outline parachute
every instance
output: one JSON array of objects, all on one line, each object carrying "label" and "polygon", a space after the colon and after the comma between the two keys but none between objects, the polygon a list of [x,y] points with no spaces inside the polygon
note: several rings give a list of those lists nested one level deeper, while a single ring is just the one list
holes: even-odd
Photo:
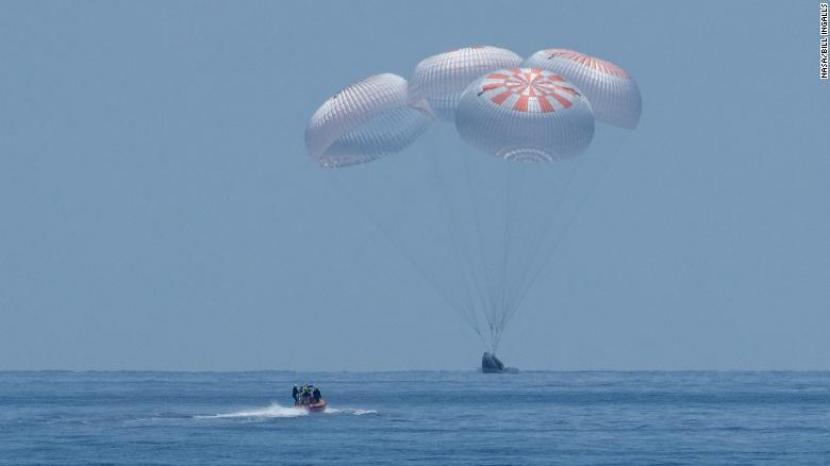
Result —
[{"label": "parachute", "polygon": [[446,121],[454,122],[454,111],[463,92],[470,83],[482,75],[495,69],[516,67],[522,62],[522,58],[512,51],[496,47],[483,45],[462,48],[429,57],[418,63],[413,72],[410,84],[410,93],[415,101],[425,99],[440,118]]},{"label": "parachute", "polygon": [[[347,87],[328,100],[312,115],[305,132],[309,156],[330,174],[335,185],[375,225],[494,354],[506,328],[551,257],[586,197],[577,180],[595,182],[599,158],[586,155],[595,131],[595,119],[626,127],[635,127],[639,118],[639,91],[625,71],[607,62],[596,72],[598,60],[575,61],[586,69],[564,66],[540,52],[525,61],[509,50],[490,46],[464,48],[430,57],[417,64],[409,82],[397,75],[381,73]],[[438,145],[434,144],[447,129],[457,136]],[[432,138],[419,137],[431,126],[437,134]],[[436,117],[455,125],[431,125]],[[615,86],[607,86],[609,69]],[[401,156],[385,157],[403,151]]]},{"label": "parachute", "polygon": [[589,146],[594,130],[594,119],[590,104],[576,87],[560,76],[548,71],[528,68],[501,69],[484,75],[469,86],[462,96],[456,111],[456,127],[460,135],[471,144],[497,156],[510,160],[548,161],[571,157],[582,153]]},{"label": "parachute", "polygon": [[307,126],[305,137],[309,154],[321,167],[332,168],[362,164],[399,151],[405,148],[427,129],[432,119],[427,108],[409,104],[407,80],[390,72],[372,76],[348,86],[325,101],[311,117]]},{"label": "parachute", "polygon": [[580,88],[591,103],[596,119],[602,122],[628,129],[636,128],[641,114],[641,99],[638,86],[625,70],[611,62],[568,49],[545,49],[532,54],[521,66],[541,68],[560,74]]}]

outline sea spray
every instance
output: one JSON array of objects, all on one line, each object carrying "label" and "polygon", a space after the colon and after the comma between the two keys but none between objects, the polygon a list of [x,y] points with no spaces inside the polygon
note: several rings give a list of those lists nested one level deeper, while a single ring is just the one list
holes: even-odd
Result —
[{"label": "sea spray", "polygon": [[[198,415],[192,417],[195,419],[211,419],[234,418],[289,418],[309,415],[309,411],[305,408],[292,406],[283,406],[277,403],[273,403],[269,406],[264,408],[243,410],[234,412],[214,414],[212,415]],[[335,408],[327,407],[324,413],[330,415],[345,414],[349,414],[358,416],[372,414],[377,414],[377,411],[372,409],[350,408]]]},{"label": "sea spray", "polygon": [[308,410],[299,407],[289,406],[283,406],[273,402],[271,405],[265,408],[246,410],[228,413],[224,413],[209,415],[194,416],[194,418],[200,419],[221,418],[286,418],[304,416],[309,414]]}]

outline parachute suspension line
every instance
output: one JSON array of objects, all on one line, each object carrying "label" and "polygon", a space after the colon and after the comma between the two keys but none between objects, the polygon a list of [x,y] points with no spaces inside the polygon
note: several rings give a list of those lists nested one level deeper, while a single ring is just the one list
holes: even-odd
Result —
[{"label": "parachute suspension line", "polygon": [[[543,254],[543,260],[539,265],[538,269],[535,273],[518,298],[516,308],[520,307],[529,292],[545,268],[550,262],[562,241],[575,222],[576,218],[583,209],[595,192],[600,180],[608,171],[610,164],[606,163],[599,163],[600,170],[597,176],[590,176],[591,182],[582,198],[577,201],[576,207],[568,218],[563,230],[556,238],[550,250]],[[597,162],[586,157],[586,161],[582,163]]]},{"label": "parachute suspension line", "polygon": [[482,339],[476,304],[471,293],[475,293],[478,300],[483,305],[484,301],[475,274],[471,259],[467,250],[464,246],[463,240],[460,236],[463,232],[460,223],[460,216],[457,211],[454,201],[449,189],[448,184],[442,175],[439,167],[438,152],[433,146],[429,152],[429,159],[433,177],[436,181],[443,200],[443,212],[449,221],[443,222],[450,240],[454,243],[452,247],[455,257],[458,262],[465,286],[463,290],[467,298],[469,316],[464,317]]},{"label": "parachute suspension line", "polygon": [[[493,280],[490,273],[484,243],[484,238],[479,208],[481,204],[480,199],[477,193],[470,166],[470,157],[464,153],[459,153],[465,173],[466,192],[472,214],[478,251],[480,267],[484,276],[481,286],[481,292],[486,302],[482,309],[483,317],[487,318],[495,304],[492,294],[493,286]],[[489,292],[484,292],[485,287]]]},{"label": "parachute suspension line", "polygon": [[[493,316],[495,322],[504,313],[505,283],[507,275],[507,265],[509,254],[509,239],[511,218],[512,178],[512,167],[506,164],[505,169],[506,175],[504,179],[502,207],[502,218],[503,222],[502,235],[502,241],[499,283],[499,294],[498,307]],[[498,329],[498,324],[495,328]]]},{"label": "parachute suspension line", "polygon": [[[369,212],[368,208],[358,198],[355,193],[346,188],[346,184],[337,175],[333,175],[336,184],[340,185],[340,191],[348,193],[356,202],[350,204],[360,206],[359,211],[395,248],[399,250],[402,255],[410,264],[437,293],[442,300],[452,309],[459,313],[469,324],[482,340],[484,339],[476,322],[469,322],[466,316],[465,306],[454,299],[450,293],[440,285],[440,281],[426,272],[426,271],[408,252],[401,242]],[[332,170],[339,174],[339,170]]]},{"label": "parachute suspension line", "polygon": [[493,352],[498,347],[506,322],[506,318],[508,311],[510,289],[508,284],[510,263],[514,253],[512,249],[514,238],[513,229],[517,208],[517,200],[520,196],[515,191],[521,188],[523,179],[519,179],[518,187],[516,187],[515,173],[523,174],[521,162],[500,161],[506,163],[505,169],[504,200],[503,231],[500,288],[500,294],[498,306],[492,317],[493,335]]},{"label": "parachute suspension line", "polygon": [[[509,321],[518,310],[523,296],[532,285],[536,276],[543,270],[546,259],[538,260],[539,256],[544,256],[544,250],[549,235],[560,213],[562,206],[570,191],[574,181],[586,162],[583,158],[578,158],[575,162],[576,167],[571,169],[563,183],[558,183],[558,187],[553,194],[553,204],[549,209],[545,209],[546,214],[543,219],[543,224],[538,238],[530,243],[531,254],[527,258],[527,262],[520,267],[521,272],[512,289],[512,293],[509,300],[509,310],[505,319]],[[554,234],[554,242],[558,242],[559,235]],[[549,167],[554,170],[562,167]],[[567,162],[557,162],[561,165]]]},{"label": "parachute suspension line", "polygon": [[[506,197],[509,191],[506,187],[506,178],[504,185],[491,187],[488,182],[488,176],[493,176],[488,164],[498,165],[502,161],[495,159],[483,159],[478,161],[482,166],[477,180],[468,164],[468,176],[470,180],[470,192],[479,196],[491,189],[495,188],[495,195],[501,194],[501,206],[490,204],[499,198],[498,197],[487,202],[477,201],[474,211],[482,265],[486,275],[489,304],[484,315],[487,325],[489,340],[487,346],[493,354],[498,346],[500,330],[499,316],[503,313],[503,286],[505,273],[503,264],[506,256],[504,236],[506,235],[504,229],[507,225],[502,225],[502,241],[495,241],[495,244],[491,241],[497,239],[498,235],[494,230],[494,236],[485,240],[485,231],[482,226],[485,218],[490,217],[506,222],[506,215],[508,211],[508,204]],[[487,207],[483,213],[481,206]],[[499,226],[497,222],[494,226]]]},{"label": "parachute suspension line", "polygon": [[467,302],[466,313],[462,318],[470,325],[478,330],[479,326],[475,313],[473,301],[468,284],[469,280],[466,267],[461,260],[462,255],[458,250],[458,244],[457,235],[452,225],[455,221],[448,205],[449,201],[449,196],[445,188],[443,179],[440,175],[435,158],[433,157],[434,151],[430,151],[429,161],[432,181],[438,186],[441,193],[442,200],[440,210],[445,218],[442,223],[451,243],[451,254],[455,261],[458,265],[456,269],[461,276],[463,284],[463,292]]},{"label": "parachute suspension line", "polygon": [[[526,162],[518,166],[519,172],[519,203],[524,202],[534,203],[535,199],[523,199],[525,190],[524,187],[528,182],[526,173],[531,171],[530,162]],[[508,281],[508,297],[505,306],[507,311],[503,325],[505,329],[513,312],[515,311],[512,307],[513,303],[512,301],[518,285],[514,280],[512,284]],[[520,271],[525,270],[526,265],[519,261],[514,267],[515,272],[511,275],[518,275]],[[515,205],[516,211],[519,212],[521,207],[520,205]],[[514,238],[511,244],[516,245],[516,241]],[[512,254],[517,259],[521,258],[516,254]]]},{"label": "parachute suspension line", "polygon": [[[459,195],[459,204],[468,204],[461,207],[462,211],[467,213],[467,216],[457,215],[459,219],[465,218],[467,223],[474,228],[476,237],[474,241],[470,241],[465,238],[469,233],[465,227],[463,232],[464,236],[460,241],[471,272],[474,286],[478,296],[480,305],[479,310],[482,317],[486,319],[487,313],[492,305],[489,295],[485,288],[487,283],[485,263],[478,216],[478,205],[473,201],[468,158],[467,154],[454,152],[452,156],[460,160],[465,173]],[[476,253],[476,244],[478,248],[478,257]]]}]

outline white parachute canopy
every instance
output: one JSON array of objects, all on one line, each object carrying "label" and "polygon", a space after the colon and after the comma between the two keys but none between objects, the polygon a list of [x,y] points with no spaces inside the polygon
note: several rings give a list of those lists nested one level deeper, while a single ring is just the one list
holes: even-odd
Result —
[{"label": "white parachute canopy", "polygon": [[309,155],[322,167],[342,167],[365,163],[402,150],[410,144],[427,129],[432,118],[427,108],[409,105],[408,84],[404,78],[390,73],[385,73],[369,77],[345,88],[328,99],[314,112],[307,125],[305,137]]},{"label": "white parachute canopy", "polygon": [[566,49],[546,49],[533,53],[521,66],[541,68],[560,74],[580,88],[591,103],[595,116],[598,121],[625,128],[633,129],[637,126],[641,112],[641,98],[638,86],[634,80],[624,69],[613,63],[575,51]]},{"label": "white parachute canopy", "polygon": [[417,64],[410,80],[410,95],[415,100],[425,99],[440,118],[450,122],[454,120],[454,111],[462,93],[471,82],[488,72],[501,68],[517,67],[522,61],[522,57],[511,51],[501,48],[483,45],[462,48],[429,57]]}]

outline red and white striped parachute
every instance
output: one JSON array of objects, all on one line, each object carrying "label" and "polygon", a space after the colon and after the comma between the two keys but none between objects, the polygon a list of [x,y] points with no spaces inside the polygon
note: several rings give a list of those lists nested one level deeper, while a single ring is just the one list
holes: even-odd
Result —
[{"label": "red and white striped parachute", "polygon": [[506,159],[519,160],[556,160],[577,155],[585,151],[590,143],[594,132],[594,121],[591,106],[578,88],[557,74],[536,68],[514,68],[500,70],[484,75],[469,86],[463,94],[456,110],[456,127],[463,139],[482,150]]},{"label": "red and white striped parachute", "polygon": [[611,62],[568,49],[546,49],[533,53],[521,66],[542,68],[560,74],[580,88],[590,102],[596,119],[615,126],[632,129],[637,126],[641,112],[641,97],[637,84],[625,70]]}]

